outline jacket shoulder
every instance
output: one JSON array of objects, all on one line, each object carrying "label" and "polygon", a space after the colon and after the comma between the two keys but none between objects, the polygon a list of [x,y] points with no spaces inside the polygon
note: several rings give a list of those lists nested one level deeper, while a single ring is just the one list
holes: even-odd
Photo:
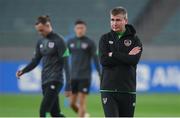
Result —
[{"label": "jacket shoulder", "polygon": [[133,36],[135,37],[135,42],[141,46],[142,46],[142,43],[140,39],[137,35]]},{"label": "jacket shoulder", "polygon": [[106,37],[111,35],[111,32],[106,32],[108,33],[104,33],[101,37]]},{"label": "jacket shoulder", "polygon": [[95,42],[92,38],[86,37],[87,44],[88,43],[93,45]]},{"label": "jacket shoulder", "polygon": [[56,44],[57,45],[62,46],[60,45],[65,45],[65,41],[63,36],[62,35],[54,34],[55,38],[54,40]]},{"label": "jacket shoulder", "polygon": [[111,35],[111,32],[110,32],[103,34],[100,39],[100,41],[103,41],[108,40]]},{"label": "jacket shoulder", "polygon": [[71,37],[73,38],[69,38],[67,41],[67,45],[68,44],[75,42],[75,37]]}]

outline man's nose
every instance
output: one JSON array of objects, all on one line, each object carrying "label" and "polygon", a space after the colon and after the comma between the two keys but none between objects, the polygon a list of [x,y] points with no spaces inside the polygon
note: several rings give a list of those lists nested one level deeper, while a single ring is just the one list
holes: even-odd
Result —
[{"label": "man's nose", "polygon": [[118,23],[115,21],[112,23],[115,25]]}]

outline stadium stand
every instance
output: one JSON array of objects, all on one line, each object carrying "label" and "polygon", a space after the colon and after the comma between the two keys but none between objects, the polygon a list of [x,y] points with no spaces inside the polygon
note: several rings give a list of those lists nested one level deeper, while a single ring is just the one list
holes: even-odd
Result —
[{"label": "stadium stand", "polygon": [[53,2],[49,0],[38,1],[34,0],[34,2],[30,1],[18,0],[10,2],[3,0],[1,0],[0,6],[2,10],[0,12],[3,16],[0,20],[1,27],[0,30],[0,46],[21,46],[19,47],[27,46],[32,46],[37,38],[37,34],[35,33],[33,25],[36,17],[40,15],[47,14],[52,18],[53,25],[56,31],[56,32],[60,33],[65,36],[69,35],[73,32],[72,27],[75,20],[79,18],[85,20],[88,24],[89,29],[88,32],[89,36],[93,38],[97,42],[101,34],[109,30],[109,13],[108,15],[110,9],[116,6],[122,6],[126,7],[129,12],[129,21],[131,22],[138,16],[139,12],[143,9],[146,4],[148,0],[139,0],[133,1],[121,0],[117,1],[99,0],[100,1],[92,0],[88,0],[84,1],[80,0],[73,1],[63,0],[56,0]]}]

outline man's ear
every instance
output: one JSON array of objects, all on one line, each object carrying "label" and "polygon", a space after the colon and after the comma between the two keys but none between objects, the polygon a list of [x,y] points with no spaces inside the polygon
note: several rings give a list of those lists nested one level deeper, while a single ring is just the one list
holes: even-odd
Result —
[{"label": "man's ear", "polygon": [[48,21],[45,25],[48,27],[51,27],[50,21],[49,23]]},{"label": "man's ear", "polygon": [[128,24],[128,19],[125,19],[125,24]]}]

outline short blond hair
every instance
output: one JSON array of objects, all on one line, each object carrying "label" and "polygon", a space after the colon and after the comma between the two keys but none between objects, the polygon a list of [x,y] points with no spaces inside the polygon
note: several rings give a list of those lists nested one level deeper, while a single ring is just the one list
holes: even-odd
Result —
[{"label": "short blond hair", "polygon": [[128,19],[128,15],[127,10],[123,7],[120,6],[118,7],[113,8],[110,12],[111,15],[115,16],[119,14],[125,15],[123,16],[125,17],[123,18]]}]

